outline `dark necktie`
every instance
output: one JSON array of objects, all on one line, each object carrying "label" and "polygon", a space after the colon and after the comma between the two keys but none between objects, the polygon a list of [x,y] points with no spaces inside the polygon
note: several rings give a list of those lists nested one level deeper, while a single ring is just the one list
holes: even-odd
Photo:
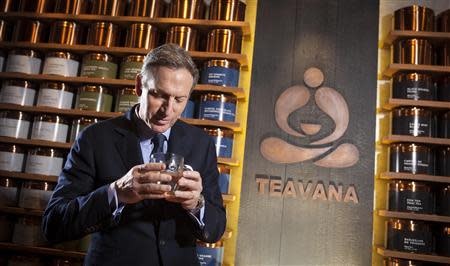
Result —
[{"label": "dark necktie", "polygon": [[157,153],[163,153],[164,151],[164,143],[166,140],[166,138],[164,134],[158,133],[160,134],[156,134],[152,139],[153,147],[152,154]]}]

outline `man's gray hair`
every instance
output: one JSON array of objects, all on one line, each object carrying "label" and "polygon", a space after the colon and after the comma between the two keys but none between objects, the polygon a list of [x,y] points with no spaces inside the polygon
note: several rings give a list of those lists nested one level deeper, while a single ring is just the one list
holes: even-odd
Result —
[{"label": "man's gray hair", "polygon": [[141,70],[142,81],[144,88],[148,81],[154,77],[156,72],[157,68],[162,66],[167,67],[173,69],[182,69],[184,68],[189,71],[193,78],[193,85],[191,90],[195,87],[198,81],[199,72],[189,53],[179,46],[175,44],[164,44],[154,49],[148,53],[144,60],[144,63]]}]

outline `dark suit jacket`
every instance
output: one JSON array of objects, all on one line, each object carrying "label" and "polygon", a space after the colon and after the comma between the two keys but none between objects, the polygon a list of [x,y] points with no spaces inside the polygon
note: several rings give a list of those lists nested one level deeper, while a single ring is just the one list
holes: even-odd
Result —
[{"label": "dark suit jacket", "polygon": [[134,112],[134,108],[123,116],[103,121],[86,128],[73,145],[43,218],[43,231],[48,240],[56,242],[76,239],[92,232],[92,238],[88,254],[85,260],[85,265],[159,265],[161,261],[163,265],[198,265],[196,253],[196,238],[205,242],[217,242],[225,231],[226,219],[222,199],[218,184],[217,160],[213,141],[200,129],[180,121],[176,122],[172,128],[167,150],[184,156],[186,162],[202,175],[203,193],[206,201],[204,219],[205,226],[201,228],[195,220],[178,204],[160,200],[148,200],[134,204],[126,205],[119,217],[113,217],[112,212],[116,208],[108,203],[107,188],[110,183],[126,174],[134,166],[143,163],[137,131],[131,116]]}]

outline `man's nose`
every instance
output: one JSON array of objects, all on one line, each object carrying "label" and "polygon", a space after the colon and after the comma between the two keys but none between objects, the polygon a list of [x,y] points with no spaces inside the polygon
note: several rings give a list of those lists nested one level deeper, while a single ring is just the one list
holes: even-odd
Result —
[{"label": "man's nose", "polygon": [[173,110],[174,99],[175,98],[171,97],[169,98],[165,101],[164,108],[165,106],[164,111],[166,115],[170,114]]}]

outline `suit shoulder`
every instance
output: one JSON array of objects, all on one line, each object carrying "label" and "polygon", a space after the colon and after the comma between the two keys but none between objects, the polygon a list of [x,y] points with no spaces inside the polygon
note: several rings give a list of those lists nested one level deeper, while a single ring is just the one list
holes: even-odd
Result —
[{"label": "suit shoulder", "polygon": [[189,124],[180,120],[178,120],[175,125],[181,127],[185,131],[188,136],[193,137],[207,141],[211,138],[202,128],[195,126]]}]

